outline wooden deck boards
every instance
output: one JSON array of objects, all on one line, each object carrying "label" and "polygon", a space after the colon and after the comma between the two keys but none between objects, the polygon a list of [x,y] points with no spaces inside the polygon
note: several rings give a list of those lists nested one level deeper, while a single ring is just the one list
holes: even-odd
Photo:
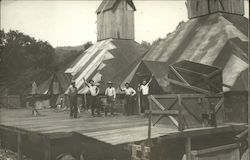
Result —
[{"label": "wooden deck boards", "polygon": [[[82,112],[79,118],[75,119],[69,119],[69,112],[57,112],[50,110],[40,110],[42,116],[35,117],[31,116],[31,111],[28,109],[16,109],[14,110],[0,109],[0,127],[2,126],[18,129],[29,132],[35,132],[51,136],[64,133],[69,134],[75,132],[87,137],[93,138],[106,143],[114,145],[129,143],[139,141],[146,140],[148,135],[148,119],[140,116],[129,116],[129,117],[120,115],[113,117],[92,117],[90,113]],[[179,132],[176,127],[163,125],[161,126],[152,126],[152,130],[151,137],[154,138],[165,136],[170,136],[176,135],[185,134],[185,132]],[[199,130],[203,133],[204,127],[199,129],[186,130],[187,133],[192,132],[199,131]],[[223,127],[227,128],[226,126]]]}]

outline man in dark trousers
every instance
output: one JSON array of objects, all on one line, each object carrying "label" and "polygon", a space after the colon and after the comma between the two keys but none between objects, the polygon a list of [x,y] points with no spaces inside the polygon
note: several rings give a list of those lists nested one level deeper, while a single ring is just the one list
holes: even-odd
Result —
[{"label": "man in dark trousers", "polygon": [[145,113],[145,110],[149,110],[149,103],[148,99],[149,91],[149,86],[152,80],[153,74],[152,76],[148,82],[144,79],[142,83],[139,87],[139,91],[141,92],[141,97],[142,95],[141,100],[142,100],[141,107],[141,113]]},{"label": "man in dark trousers", "polygon": [[77,89],[75,85],[75,80],[74,82],[72,79],[71,84],[69,88],[68,95],[69,93],[70,107],[70,118],[77,118],[78,109],[77,108]]},{"label": "man in dark trousers", "polygon": [[[110,80],[108,83],[108,88],[106,88],[105,92],[105,96],[107,96],[107,102],[109,107],[111,111],[111,115],[114,116],[114,108],[116,96],[116,91],[114,87],[112,86],[113,84]],[[107,111],[105,108],[105,116],[107,116]]]},{"label": "man in dark trousers", "polygon": [[91,113],[94,118],[96,116],[95,114],[95,110],[97,110],[97,116],[99,116],[100,116],[100,111],[99,107],[97,103],[98,99],[97,100],[99,93],[99,84],[95,85],[94,80],[90,80],[88,84],[85,79],[86,78],[83,78],[84,82],[89,89],[91,96]]},{"label": "man in dark trousers", "polygon": [[133,97],[136,93],[136,91],[131,87],[130,87],[129,83],[125,83],[125,88],[122,88],[120,84],[120,90],[124,92],[125,92],[125,102],[126,100],[125,105],[125,111],[127,115],[128,116],[133,114],[133,102],[134,98]]}]

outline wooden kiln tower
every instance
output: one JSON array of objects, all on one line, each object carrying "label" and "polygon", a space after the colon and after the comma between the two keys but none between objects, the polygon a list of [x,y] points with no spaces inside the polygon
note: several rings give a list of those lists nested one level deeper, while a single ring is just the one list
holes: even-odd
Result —
[{"label": "wooden kiln tower", "polygon": [[134,4],[132,0],[103,0],[102,2],[96,11],[97,17],[97,41],[101,41],[102,40],[111,38],[116,39],[121,39],[134,40],[134,12],[136,9]]},{"label": "wooden kiln tower", "polygon": [[188,12],[188,18],[193,18],[210,14],[219,12],[226,13],[241,15],[243,16],[244,14],[244,0],[186,0],[186,4]]}]

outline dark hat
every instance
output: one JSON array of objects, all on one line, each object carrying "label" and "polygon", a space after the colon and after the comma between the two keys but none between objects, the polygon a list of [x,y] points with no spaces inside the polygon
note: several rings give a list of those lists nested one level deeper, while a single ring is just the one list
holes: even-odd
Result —
[{"label": "dark hat", "polygon": [[128,82],[126,82],[125,85],[130,85],[130,83]]},{"label": "dark hat", "polygon": [[71,80],[71,84],[74,84],[75,82],[75,80]]}]

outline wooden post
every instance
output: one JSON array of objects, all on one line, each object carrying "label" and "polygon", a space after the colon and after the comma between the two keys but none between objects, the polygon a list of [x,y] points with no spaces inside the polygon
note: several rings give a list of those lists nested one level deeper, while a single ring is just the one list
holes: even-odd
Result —
[{"label": "wooden post", "polygon": [[9,99],[9,95],[7,95],[7,105],[8,107],[6,108],[10,109]]},{"label": "wooden post", "polygon": [[138,111],[140,116],[141,112],[141,103],[140,99],[141,95],[140,97],[140,91],[138,94]]},{"label": "wooden post", "polygon": [[178,103],[179,107],[178,122],[178,129],[179,131],[183,131],[185,126],[184,125],[182,112],[183,108],[181,101],[181,96],[179,95],[177,95]]},{"label": "wooden post", "polygon": [[18,160],[22,160],[22,148],[21,148],[22,146],[22,142],[21,133],[18,132],[17,134],[18,138],[17,148],[18,156]]},{"label": "wooden post", "polygon": [[191,160],[192,159],[191,154],[191,138],[189,135],[186,139],[185,145],[186,159],[187,160]]},{"label": "wooden post", "polygon": [[84,93],[84,111],[87,110],[87,104],[86,97],[86,93]]},{"label": "wooden post", "polygon": [[150,98],[149,103],[149,107],[148,122],[148,145],[150,148],[151,144],[151,125],[152,121],[151,123],[152,119],[152,109],[151,111],[152,106],[151,108],[152,102]]},{"label": "wooden post", "polygon": [[44,160],[51,160],[51,150],[50,141],[48,137],[44,136],[43,138],[44,148]]}]

